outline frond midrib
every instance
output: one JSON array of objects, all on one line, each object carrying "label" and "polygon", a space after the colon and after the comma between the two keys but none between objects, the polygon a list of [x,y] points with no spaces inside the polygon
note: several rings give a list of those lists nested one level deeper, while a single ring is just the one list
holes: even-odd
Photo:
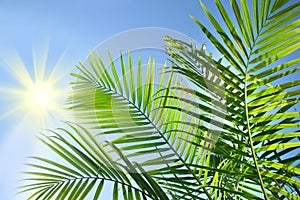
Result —
[{"label": "frond midrib", "polygon": [[164,141],[174,153],[178,158],[184,165],[188,170],[195,180],[200,184],[199,188],[202,188],[209,200],[212,200],[211,197],[205,187],[200,187],[203,186],[203,185],[199,179],[197,177],[193,171],[186,163],[183,159],[169,142],[168,140],[155,124],[152,121],[149,116],[145,113],[136,105],[127,97],[121,94],[117,91],[110,88],[108,88],[104,85],[102,85],[98,84],[97,87],[101,87],[118,96],[122,98],[130,104],[139,112],[143,115],[143,116],[151,125],[157,132],[161,137]]},{"label": "frond midrib", "polygon": [[245,102],[245,113],[247,125],[248,138],[250,140],[245,142],[248,143],[249,143],[251,149],[253,160],[257,173],[262,191],[263,194],[265,199],[268,199],[268,196],[265,189],[264,184],[260,170],[260,168],[259,168],[256,156],[256,152],[253,144],[252,135],[251,131],[253,127],[250,126],[250,117],[248,107],[249,109],[248,102],[248,89],[247,87],[249,75],[248,73],[251,57],[256,54],[254,54],[255,52],[254,50],[256,47],[257,40],[259,39],[261,34],[263,34],[265,26],[267,25],[266,21],[267,22],[270,16],[270,13],[267,13],[267,16],[262,24],[262,25],[258,31],[258,32],[250,48],[249,54],[247,56],[247,60],[245,74],[244,92]]}]

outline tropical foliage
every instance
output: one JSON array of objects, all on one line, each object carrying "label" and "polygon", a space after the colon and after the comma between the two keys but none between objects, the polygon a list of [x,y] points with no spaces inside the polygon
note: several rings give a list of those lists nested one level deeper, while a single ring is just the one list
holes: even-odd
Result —
[{"label": "tropical foliage", "polygon": [[[71,74],[77,79],[73,84],[73,93],[68,102],[79,123],[66,122],[66,127],[41,135],[41,141],[62,158],[62,162],[40,157],[34,157],[26,184],[22,187],[21,192],[31,191],[29,199],[99,199],[104,183],[113,183],[112,198],[137,199],[300,199],[299,132],[299,81],[295,76],[299,69],[299,58],[290,59],[299,46],[299,12],[300,3],[281,0],[253,0],[251,5],[245,0],[230,0],[231,10],[226,10],[222,1],[216,0],[215,4],[222,21],[216,19],[217,13],[208,10],[201,0],[201,5],[214,29],[208,29],[202,21],[192,18],[223,57],[219,60],[207,53],[204,45],[200,49],[193,45],[167,37],[166,41],[169,46],[166,50],[170,57],[168,64],[161,69],[156,66],[154,60],[150,58],[144,71],[141,58],[137,58],[137,68],[129,52],[126,59],[122,54],[119,61],[114,61],[110,56],[110,67],[105,65],[99,54],[91,52],[87,63],[80,63],[78,67],[79,74]],[[183,82],[183,78],[187,79],[189,84]]]}]

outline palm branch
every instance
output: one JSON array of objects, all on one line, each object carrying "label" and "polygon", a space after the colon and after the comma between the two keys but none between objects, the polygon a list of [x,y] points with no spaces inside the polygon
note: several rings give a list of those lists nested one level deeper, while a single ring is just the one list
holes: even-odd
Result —
[{"label": "palm branch", "polygon": [[[197,99],[193,101],[181,97],[181,101],[206,113],[206,117],[200,117],[205,123],[203,129],[212,135],[217,131],[219,138],[212,150],[213,154],[221,158],[216,164],[212,165],[210,178],[214,181],[214,185],[227,189],[226,193],[217,189],[210,189],[210,194],[216,199],[229,197],[253,199],[261,198],[261,194],[265,199],[299,199],[300,193],[298,189],[300,185],[299,176],[299,148],[300,144],[299,119],[300,114],[297,110],[299,103],[299,77],[292,78],[299,70],[299,58],[293,59],[287,56],[299,49],[299,19],[295,18],[299,15],[300,2],[278,1],[260,1],[254,0],[252,6],[243,0],[238,2],[234,0],[230,1],[233,14],[226,10],[222,1],[216,0],[215,3],[223,21],[217,21],[212,12],[207,9],[203,1],[201,1],[201,6],[215,30],[210,30],[201,22],[192,17],[207,37],[222,55],[223,59],[215,59],[205,52],[205,48],[198,49],[195,45],[169,38],[165,38],[170,46],[167,50],[173,63],[172,69],[190,80],[195,86],[188,92]],[[196,112],[180,110],[188,115],[195,116],[200,115]],[[174,106],[164,105],[165,108],[179,110]],[[170,99],[179,98],[174,95],[169,95]],[[245,175],[239,177],[234,174],[239,173]],[[235,177],[235,181],[231,181],[231,176]],[[175,87],[176,91],[184,88]],[[192,127],[198,124],[191,124]]]}]

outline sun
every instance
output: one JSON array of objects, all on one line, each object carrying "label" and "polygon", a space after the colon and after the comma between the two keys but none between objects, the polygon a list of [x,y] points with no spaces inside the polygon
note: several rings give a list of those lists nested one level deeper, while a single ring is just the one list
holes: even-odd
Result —
[{"label": "sun", "polygon": [[20,117],[19,126],[31,127],[34,129],[40,129],[51,128],[55,120],[63,120],[65,116],[64,102],[68,89],[66,84],[62,85],[61,81],[68,72],[65,71],[62,66],[62,57],[64,54],[60,57],[55,65],[51,66],[47,65],[47,60],[48,50],[41,52],[33,51],[33,65],[32,67],[25,65],[21,57],[16,53],[11,53],[3,59],[7,66],[8,72],[10,72],[11,78],[15,80],[13,85],[2,84],[6,86],[0,86],[0,95],[6,98],[10,106],[6,108],[7,112],[0,114],[0,119],[12,116],[15,118],[15,116]]},{"label": "sun", "polygon": [[25,100],[27,109],[37,114],[38,115],[42,115],[52,111],[52,110],[56,109],[56,99],[59,95],[58,91],[57,91],[52,87],[48,85],[44,84],[38,84],[40,85],[35,85],[27,91],[25,93]]}]

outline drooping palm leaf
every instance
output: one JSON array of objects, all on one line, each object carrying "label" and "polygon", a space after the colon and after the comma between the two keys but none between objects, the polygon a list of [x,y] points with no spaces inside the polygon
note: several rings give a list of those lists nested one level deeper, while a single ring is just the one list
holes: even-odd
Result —
[{"label": "drooping palm leaf", "polygon": [[[69,128],[62,128],[55,131],[51,131],[51,133],[40,138],[43,143],[62,158],[64,162],[60,163],[41,157],[32,157],[41,164],[29,164],[34,171],[24,172],[32,177],[24,180],[29,181],[34,181],[34,184],[28,184],[22,187],[22,192],[33,190],[34,192],[28,199],[84,199],[88,197],[92,199],[99,199],[104,183],[114,183],[113,199],[118,198],[119,187],[121,189],[124,198],[135,199],[139,199],[143,196],[143,199],[168,199],[163,191],[159,189],[154,181],[147,176],[143,175],[142,167],[137,168],[127,163],[127,167],[123,167],[113,158],[109,154],[90,132],[81,126],[67,123]],[[120,154],[121,158],[126,161],[126,157]],[[115,146],[114,149],[119,151]]]},{"label": "drooping palm leaf", "polygon": [[[279,199],[283,198],[294,199],[299,199],[299,150],[299,111],[297,111],[299,104],[299,79],[289,79],[299,71],[299,59],[286,60],[287,56],[299,49],[299,21],[296,17],[299,13],[300,2],[278,1],[260,1],[254,0],[252,6],[243,0],[238,2],[234,0],[230,1],[232,12],[226,10],[223,2],[217,0],[215,3],[226,27],[222,25],[205,6],[205,1],[201,1],[202,7],[215,30],[210,30],[204,26],[202,22],[192,18],[224,57],[224,60],[215,60],[206,54],[204,49],[197,49],[194,45],[168,38],[166,39],[171,48],[167,49],[173,63],[173,69],[184,76],[189,78],[196,88],[189,91],[198,100],[192,101],[182,98],[183,102],[207,113],[208,117],[199,117],[205,122],[203,129],[213,134],[216,130],[210,127],[216,127],[221,136],[212,151],[221,158],[218,165],[212,165],[211,172],[217,172],[230,168],[230,173],[227,171],[216,178],[216,173],[210,174],[216,184],[228,189],[227,193],[211,189],[211,194],[217,198],[234,196],[239,197],[254,198],[246,195],[252,194],[259,198],[263,195],[265,199]],[[243,177],[236,177],[234,185],[228,180],[229,174],[243,173]],[[198,112],[182,111],[189,115],[196,116]],[[165,108],[174,109],[178,108],[166,105]],[[177,98],[174,94],[168,98]],[[226,113],[221,121],[222,113]],[[199,169],[203,166],[195,166]],[[260,189],[254,185],[259,185]]]}]

